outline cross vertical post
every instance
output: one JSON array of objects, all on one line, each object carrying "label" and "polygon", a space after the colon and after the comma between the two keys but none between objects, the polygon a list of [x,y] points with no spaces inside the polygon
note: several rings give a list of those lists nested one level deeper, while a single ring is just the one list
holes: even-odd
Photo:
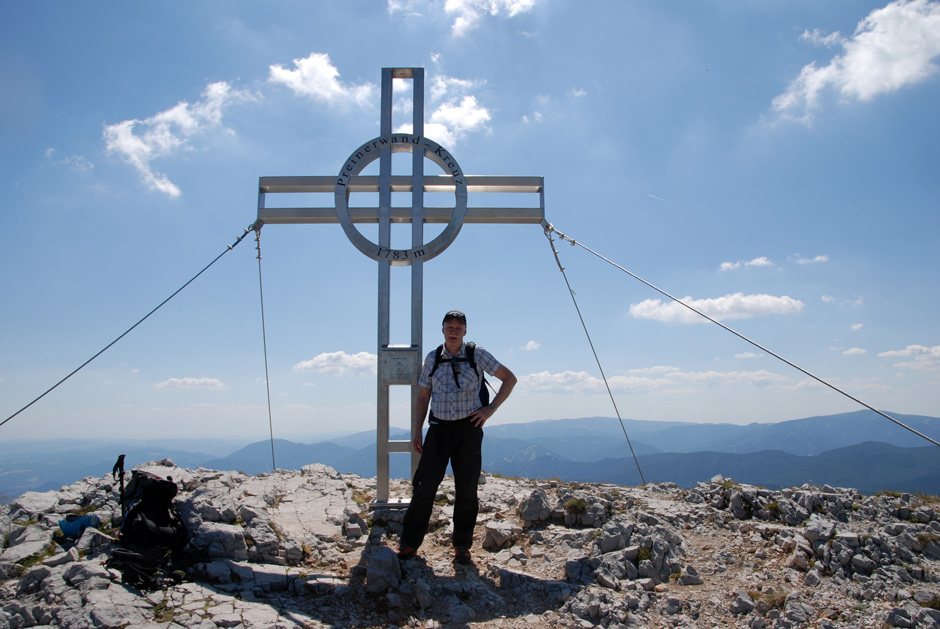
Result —
[{"label": "cross vertical post", "polygon": [[[412,452],[411,441],[389,440],[390,420],[389,401],[392,378],[390,360],[399,354],[391,344],[390,320],[391,284],[391,261],[385,259],[378,264],[378,354],[377,402],[376,505],[389,506],[390,453],[412,453],[411,468],[413,475],[419,460],[419,454]],[[385,68],[382,70],[380,131],[383,138],[391,134],[393,126],[393,80],[411,78],[413,110],[412,130],[414,135],[421,136],[423,132],[424,68],[399,69]],[[423,259],[413,259],[411,265],[411,341],[408,350],[412,364],[417,356],[419,364],[423,332]],[[422,151],[412,151],[412,204],[411,209],[412,247],[417,248],[423,243],[424,207],[423,188],[424,156]],[[380,151],[380,195],[379,242],[381,248],[391,249],[391,221],[387,211],[391,209],[391,185],[392,153],[390,149]],[[417,373],[411,386],[409,426],[415,409],[417,394]]]},{"label": "cross vertical post", "polygon": [[[380,136],[361,145],[344,163],[337,176],[297,176],[263,177],[259,178],[258,219],[261,224],[340,223],[349,240],[364,254],[378,262],[377,339],[377,465],[375,507],[407,506],[407,500],[389,500],[389,454],[411,453],[411,469],[413,475],[420,457],[410,449],[414,435],[407,441],[390,441],[389,388],[398,385],[410,386],[411,412],[405,420],[411,429],[419,389],[417,384],[422,363],[424,263],[440,254],[453,242],[464,223],[542,224],[544,217],[544,189],[542,177],[492,176],[466,176],[451,153],[424,134],[424,68],[382,68]],[[411,343],[397,346],[390,341],[391,266],[411,266]],[[393,122],[393,80],[412,79],[413,105],[411,132],[395,132]],[[538,195],[537,201],[520,207],[468,207],[469,192]],[[268,196],[297,194],[333,194],[333,206],[307,207],[269,207]],[[411,223],[410,249],[393,248],[392,225]],[[411,151],[411,175],[393,175],[392,154]],[[426,207],[425,193],[454,193],[454,207]],[[378,207],[369,208],[350,206],[351,193],[378,193]],[[378,223],[378,244],[366,239],[355,226],[362,223]],[[446,224],[441,233],[429,242],[424,242],[424,224]],[[393,205],[393,192],[411,193],[410,209]],[[425,175],[425,160],[431,160],[443,171],[443,175]],[[374,160],[379,159],[379,176],[359,174]]]}]

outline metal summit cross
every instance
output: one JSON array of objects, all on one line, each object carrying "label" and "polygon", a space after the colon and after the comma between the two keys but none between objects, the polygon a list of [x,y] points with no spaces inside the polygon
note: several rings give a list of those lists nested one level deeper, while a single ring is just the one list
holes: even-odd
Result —
[{"label": "metal summit cross", "polygon": [[[389,386],[400,385],[411,386],[411,411],[407,425],[412,426],[422,360],[423,298],[423,264],[441,253],[453,242],[464,223],[542,223],[544,216],[543,177],[485,176],[467,176],[448,150],[424,135],[424,68],[382,68],[380,135],[358,147],[334,176],[260,177],[259,183],[258,220],[265,224],[310,223],[319,224],[340,223],[347,237],[362,253],[378,262],[377,470],[375,506],[406,506],[408,501],[389,502],[389,453],[411,453],[411,441],[389,441]],[[390,266],[411,266],[411,339],[408,345],[390,344]],[[394,79],[410,79],[413,83],[413,117],[411,133],[393,132],[393,83]],[[468,207],[468,193],[538,193],[538,207]],[[333,207],[267,207],[272,194],[299,194],[321,193],[334,195]],[[392,224],[411,223],[410,248],[392,247]],[[392,154],[402,152],[412,153],[411,175],[392,175]],[[454,207],[425,207],[425,195],[454,194]],[[350,207],[350,196],[373,198],[378,193],[378,207]],[[378,242],[369,241],[355,226],[359,224],[378,224]],[[442,231],[428,243],[423,240],[425,223],[446,224]],[[393,193],[411,192],[410,207],[393,206]],[[425,160],[433,161],[445,174],[425,175]],[[379,159],[379,175],[361,175],[362,169]],[[412,453],[412,473],[416,467],[419,455]]]}]

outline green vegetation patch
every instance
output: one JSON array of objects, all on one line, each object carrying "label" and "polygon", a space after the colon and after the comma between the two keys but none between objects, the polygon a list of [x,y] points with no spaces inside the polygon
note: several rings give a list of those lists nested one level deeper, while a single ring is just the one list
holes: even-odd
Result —
[{"label": "green vegetation patch", "polygon": [[921,603],[921,606],[924,607],[936,610],[940,610],[940,596],[934,595],[931,599],[925,602]]},{"label": "green vegetation patch", "polygon": [[37,565],[45,559],[54,555],[57,544],[52,542],[40,553],[23,559],[15,563],[21,565],[25,569],[27,569]]},{"label": "green vegetation patch", "polygon": [[564,503],[564,508],[566,512],[575,515],[579,515],[584,514],[587,510],[588,505],[585,499],[581,498],[571,498]]}]

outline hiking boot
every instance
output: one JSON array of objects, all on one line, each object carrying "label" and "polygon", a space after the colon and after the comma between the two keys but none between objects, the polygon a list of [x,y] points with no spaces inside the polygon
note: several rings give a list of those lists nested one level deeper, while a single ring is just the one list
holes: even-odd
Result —
[{"label": "hiking boot", "polygon": [[415,557],[417,553],[417,549],[404,544],[401,544],[395,552],[399,559],[399,560],[403,561]]},{"label": "hiking boot", "polygon": [[464,564],[468,564],[472,562],[471,554],[469,548],[459,546],[455,546],[454,549],[455,553],[454,558],[454,563]]}]

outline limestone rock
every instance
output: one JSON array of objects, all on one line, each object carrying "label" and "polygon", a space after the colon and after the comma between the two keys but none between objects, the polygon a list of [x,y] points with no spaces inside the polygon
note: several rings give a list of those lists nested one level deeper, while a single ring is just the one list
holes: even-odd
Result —
[{"label": "limestone rock", "polygon": [[389,548],[384,546],[379,548],[369,556],[366,584],[366,590],[370,592],[382,592],[392,588],[397,588],[401,581],[401,571],[398,556]]},{"label": "limestone rock", "polygon": [[486,522],[484,529],[485,533],[482,545],[484,549],[494,549],[496,550],[510,547],[518,538],[522,532],[522,528],[514,522],[503,520]]},{"label": "limestone rock", "polygon": [[540,488],[536,488],[520,505],[519,510],[519,516],[525,523],[529,524],[541,522],[549,518],[552,512],[552,507],[544,490]]},{"label": "limestone rock", "polygon": [[[936,627],[940,616],[940,529],[936,500],[911,494],[863,496],[853,489],[807,486],[775,490],[744,485],[722,475],[687,490],[665,482],[636,487],[489,477],[479,488],[481,509],[469,566],[452,564],[452,477],[444,479],[430,530],[416,558],[401,562],[391,549],[398,544],[403,511],[389,508],[367,510],[360,498],[374,493],[375,481],[339,473],[321,464],[256,476],[227,471],[179,469],[166,460],[141,466],[181,484],[177,503],[193,535],[191,547],[199,558],[181,582],[148,593],[121,584],[121,574],[102,565],[115,543],[109,523],[121,514],[111,477],[85,478],[59,491],[27,494],[0,508],[0,529],[5,541],[0,560],[0,627],[177,627],[209,629],[228,627],[419,627],[472,626],[478,629],[641,626],[690,627]],[[73,541],[58,534],[58,521],[68,513],[95,513],[102,524]],[[407,496],[409,484],[396,480],[392,490]]]},{"label": "limestone rock", "polygon": [[747,592],[738,592],[731,604],[730,609],[732,614],[737,615],[746,614],[754,610],[755,604],[753,600]]}]

